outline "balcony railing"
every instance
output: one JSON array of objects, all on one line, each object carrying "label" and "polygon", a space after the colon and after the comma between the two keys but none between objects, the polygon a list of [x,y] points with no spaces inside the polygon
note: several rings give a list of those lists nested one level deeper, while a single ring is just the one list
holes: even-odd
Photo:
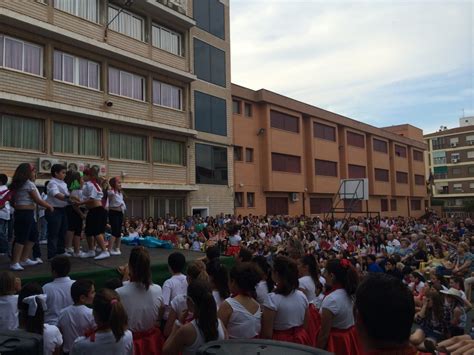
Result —
[{"label": "balcony railing", "polygon": [[155,0],[158,2],[169,7],[178,12],[186,15],[188,11],[188,1],[186,0]]}]

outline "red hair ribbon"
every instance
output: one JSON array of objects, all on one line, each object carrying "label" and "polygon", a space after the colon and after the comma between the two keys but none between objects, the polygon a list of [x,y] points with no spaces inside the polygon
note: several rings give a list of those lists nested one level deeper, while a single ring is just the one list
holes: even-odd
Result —
[{"label": "red hair ribbon", "polygon": [[119,301],[116,299],[112,299],[110,302],[111,305],[113,305],[117,303]]},{"label": "red hair ribbon", "polygon": [[351,265],[350,261],[347,259],[341,259],[340,261],[340,265],[344,268],[349,268]]}]

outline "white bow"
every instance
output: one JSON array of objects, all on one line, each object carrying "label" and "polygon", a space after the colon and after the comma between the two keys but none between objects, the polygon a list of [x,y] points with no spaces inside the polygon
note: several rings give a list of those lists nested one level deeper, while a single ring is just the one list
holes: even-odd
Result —
[{"label": "white bow", "polygon": [[37,298],[41,304],[43,311],[47,310],[46,300],[47,296],[44,294],[36,294],[38,295],[34,295],[27,297],[25,297],[22,302],[28,304],[28,316],[32,317],[36,315],[37,307],[38,309]]}]

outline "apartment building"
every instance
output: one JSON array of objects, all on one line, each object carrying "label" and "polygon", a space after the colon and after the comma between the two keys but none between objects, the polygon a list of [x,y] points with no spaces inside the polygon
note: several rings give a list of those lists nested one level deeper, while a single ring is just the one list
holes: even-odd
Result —
[{"label": "apartment building", "polygon": [[28,0],[30,1],[0,1],[0,170],[11,177],[18,163],[29,162],[37,166],[39,186],[50,177],[48,173],[51,163],[64,162],[69,168],[82,169],[86,166],[97,166],[104,177],[121,176],[127,197],[128,215],[162,217],[169,213],[179,217],[193,213],[210,214],[233,212],[233,169],[231,109],[229,12],[229,0]]},{"label": "apartment building", "polygon": [[427,174],[431,174],[432,178],[431,190],[433,199],[443,202],[445,207],[454,208],[458,208],[463,207],[465,200],[470,200],[474,199],[474,117],[465,117],[460,119],[460,127],[451,129],[447,129],[443,127],[437,132],[431,133],[424,136],[428,147]]},{"label": "apartment building", "polygon": [[[379,212],[383,216],[421,216],[428,205],[424,161],[424,152],[426,148],[421,129],[408,125],[377,128],[263,89],[256,91],[232,84],[233,106],[234,148],[235,213],[245,215],[250,213],[254,215],[270,214],[309,215],[323,215],[333,207],[333,198],[339,188],[341,178],[367,178],[369,183],[369,200],[350,205],[356,216],[368,211]],[[351,203],[345,200],[346,207]]]}]

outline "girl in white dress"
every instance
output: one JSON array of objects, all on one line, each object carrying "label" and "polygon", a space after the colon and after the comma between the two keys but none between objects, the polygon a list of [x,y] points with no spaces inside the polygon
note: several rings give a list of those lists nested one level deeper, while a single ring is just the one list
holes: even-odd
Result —
[{"label": "girl in white dress", "polygon": [[119,177],[114,177],[109,180],[110,189],[107,192],[108,200],[107,198],[108,207],[108,211],[109,223],[111,227],[112,235],[109,245],[109,253],[112,255],[121,255],[121,231],[123,223],[123,219],[126,208],[123,195],[121,181]]}]

